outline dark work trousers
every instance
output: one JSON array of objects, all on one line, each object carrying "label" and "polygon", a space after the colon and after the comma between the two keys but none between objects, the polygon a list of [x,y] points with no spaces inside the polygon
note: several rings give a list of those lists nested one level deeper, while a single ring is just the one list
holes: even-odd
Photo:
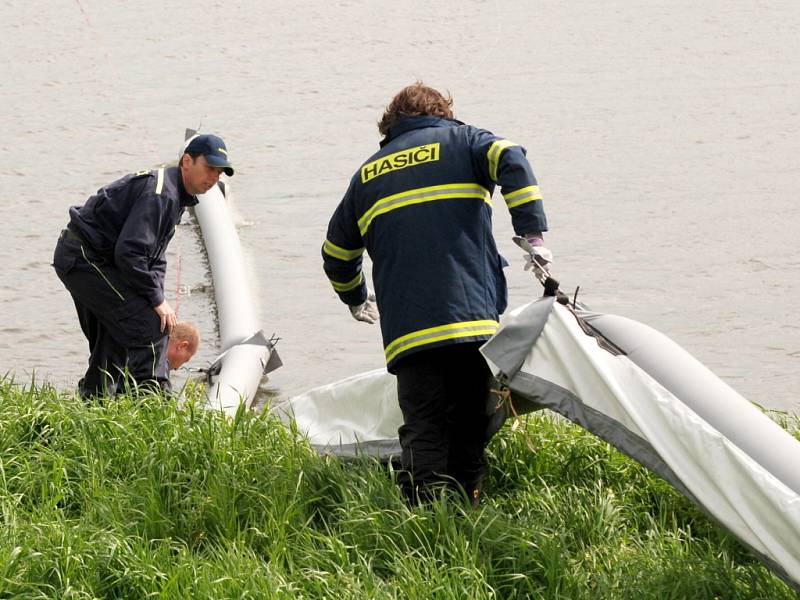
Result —
[{"label": "dark work trousers", "polygon": [[55,250],[53,264],[55,271],[73,298],[81,328],[89,344],[89,366],[79,385],[79,392],[84,399],[106,395],[112,396],[126,383],[123,375],[126,371],[132,380],[139,385],[152,386],[170,391],[166,355],[168,337],[160,331],[160,319],[144,297],[133,292],[118,269],[111,263],[93,252],[84,242],[62,232]]},{"label": "dark work trousers", "polygon": [[398,429],[403,470],[399,475],[399,483],[410,504],[430,499],[441,484],[457,489],[461,488],[472,502],[476,503],[486,466],[484,450],[489,419],[485,411],[491,373],[479,351],[481,342],[456,344],[420,351],[400,360],[393,369],[397,377],[399,403],[405,423]]}]

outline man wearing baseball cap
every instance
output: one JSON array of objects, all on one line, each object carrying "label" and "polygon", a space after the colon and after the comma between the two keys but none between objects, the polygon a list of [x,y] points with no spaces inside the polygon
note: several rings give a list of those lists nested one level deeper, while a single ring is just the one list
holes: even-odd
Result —
[{"label": "man wearing baseball cap", "polygon": [[186,147],[185,152],[193,156],[202,155],[208,164],[214,167],[221,168],[227,176],[234,176],[234,171],[233,167],[228,160],[228,153],[224,141],[218,136],[211,134],[199,134],[190,139]]},{"label": "man wearing baseball cap", "polygon": [[188,141],[177,165],[129,174],[101,188],[82,205],[71,207],[69,223],[61,233],[54,254],[53,264],[55,271],[73,298],[81,328],[89,344],[89,367],[78,385],[81,396],[88,398],[114,394],[126,375],[138,385],[168,389],[169,375],[165,358],[169,334],[177,322],[176,314],[164,297],[164,282],[166,267],[165,252],[185,209],[198,203],[197,195],[205,193],[218,182],[222,172],[231,177],[234,173],[224,141],[216,135],[201,133]]}]

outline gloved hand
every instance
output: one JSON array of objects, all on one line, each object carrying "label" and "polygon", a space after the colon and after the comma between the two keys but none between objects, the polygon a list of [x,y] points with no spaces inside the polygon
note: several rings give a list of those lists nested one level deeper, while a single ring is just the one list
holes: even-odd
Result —
[{"label": "gloved hand", "polygon": [[545,279],[550,276],[549,270],[552,263],[553,257],[552,252],[543,246],[533,246],[531,252],[529,252],[525,258],[526,262],[524,268],[525,271],[533,269],[535,275],[540,279]]},{"label": "gloved hand", "polygon": [[533,270],[535,275],[538,279],[543,280],[550,276],[549,270],[553,260],[553,256],[551,251],[543,246],[543,240],[540,234],[530,234],[522,238],[515,238],[515,240],[527,253],[524,271]]},{"label": "gloved hand", "polygon": [[373,325],[379,318],[379,314],[374,293],[371,293],[367,290],[368,295],[366,300],[361,304],[354,306],[349,306],[350,311],[354,319],[368,323]]}]

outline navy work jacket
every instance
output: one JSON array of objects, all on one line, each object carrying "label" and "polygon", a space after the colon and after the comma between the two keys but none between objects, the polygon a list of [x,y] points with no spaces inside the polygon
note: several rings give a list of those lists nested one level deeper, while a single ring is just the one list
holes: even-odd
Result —
[{"label": "navy work jacket", "polygon": [[361,269],[364,249],[373,261],[373,278],[388,369],[399,360],[415,352],[442,345],[488,339],[498,328],[498,318],[507,306],[507,291],[503,268],[507,263],[498,253],[491,227],[491,198],[496,184],[500,186],[516,232],[521,235],[548,230],[538,185],[522,147],[489,132],[449,119],[430,117],[408,117],[393,125],[380,150],[366,161],[352,177],[349,188],[331,218],[322,251],[325,272],[341,300],[351,306],[364,302],[368,292]]},{"label": "navy work jacket", "polygon": [[179,167],[170,167],[128,175],[103,187],[82,206],[71,206],[68,228],[84,239],[94,253],[110,262],[120,270],[137,293],[147,298],[153,308],[164,302],[164,282],[166,267],[165,252],[186,207],[197,204],[197,198],[186,193]]}]

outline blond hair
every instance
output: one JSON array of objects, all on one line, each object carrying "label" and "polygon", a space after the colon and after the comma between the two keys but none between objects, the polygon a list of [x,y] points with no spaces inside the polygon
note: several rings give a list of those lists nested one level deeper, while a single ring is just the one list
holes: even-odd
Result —
[{"label": "blond hair", "polygon": [[179,322],[173,327],[170,338],[176,342],[185,341],[189,342],[191,351],[192,353],[196,352],[200,342],[200,335],[198,330],[192,323],[186,322]]}]

